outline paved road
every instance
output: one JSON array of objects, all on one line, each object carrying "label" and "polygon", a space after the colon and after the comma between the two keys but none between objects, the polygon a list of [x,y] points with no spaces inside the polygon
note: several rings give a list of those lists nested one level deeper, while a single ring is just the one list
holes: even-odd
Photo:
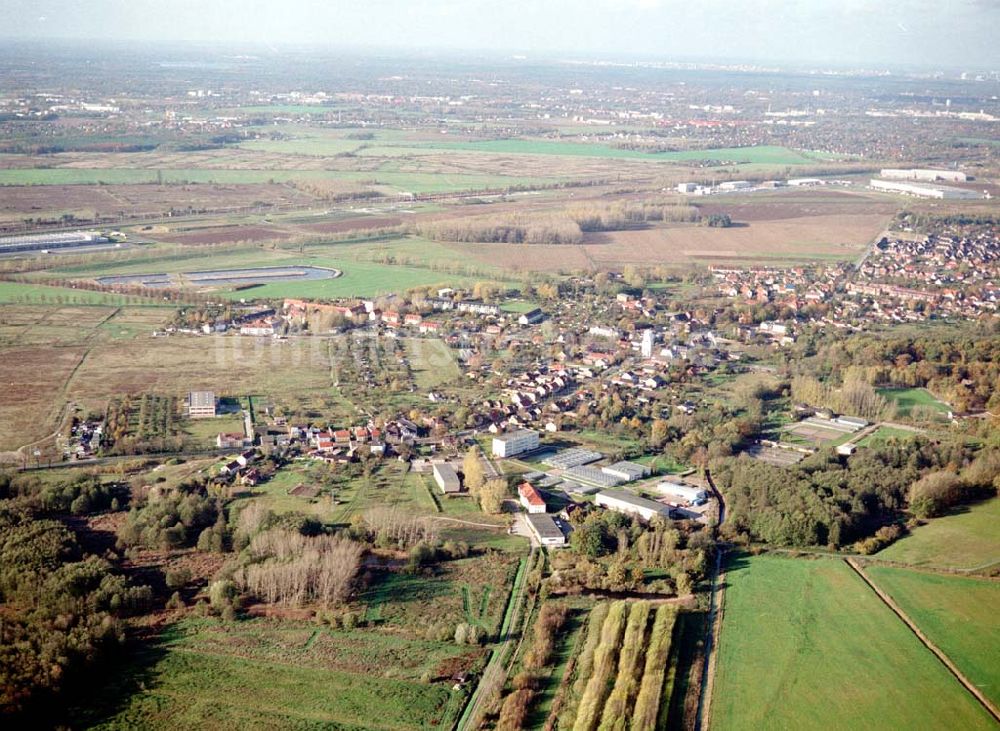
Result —
[{"label": "paved road", "polygon": [[887,229],[881,232],[873,241],[869,243],[865,250],[855,263],[855,270],[859,270],[873,251],[878,243],[884,238],[886,238],[890,235],[890,231]]}]

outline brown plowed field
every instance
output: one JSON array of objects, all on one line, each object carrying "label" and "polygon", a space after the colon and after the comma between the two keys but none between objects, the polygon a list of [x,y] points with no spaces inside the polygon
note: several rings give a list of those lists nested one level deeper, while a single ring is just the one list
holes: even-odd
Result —
[{"label": "brown plowed field", "polygon": [[167,234],[160,237],[168,241],[188,245],[200,245],[222,243],[231,243],[239,241],[260,241],[284,239],[291,238],[291,234],[283,229],[270,227],[256,226],[235,226],[206,229],[180,234]]},{"label": "brown plowed field", "polygon": [[841,214],[753,221],[725,229],[683,225],[606,233],[588,234],[581,245],[447,244],[457,255],[511,269],[555,272],[614,267],[630,264],[652,265],[755,260],[779,263],[785,261],[803,262],[812,260],[853,259],[888,223],[888,216],[867,213],[860,215]]},{"label": "brown plowed field", "polygon": [[312,224],[303,224],[296,227],[300,230],[307,233],[327,234],[349,232],[347,231],[394,227],[401,225],[403,221],[402,217],[392,216],[368,216],[364,217],[358,217],[329,222]]},{"label": "brown plowed field", "polygon": [[5,349],[0,360],[0,426],[0,450],[12,450],[46,436],[56,428],[55,416],[63,407],[62,388],[85,352],[83,347],[53,347],[47,344],[42,346]]}]

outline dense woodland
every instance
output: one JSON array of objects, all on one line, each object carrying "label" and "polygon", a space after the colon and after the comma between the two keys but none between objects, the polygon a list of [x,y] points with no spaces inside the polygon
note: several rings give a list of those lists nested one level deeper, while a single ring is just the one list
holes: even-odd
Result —
[{"label": "dense woodland", "polygon": [[931,325],[919,334],[867,333],[845,337],[834,334],[805,334],[789,353],[791,367],[797,373],[836,385],[865,383],[877,387],[925,387],[952,406],[956,413],[987,409],[993,411],[1000,409],[1000,323],[982,322],[946,328]]},{"label": "dense woodland", "polygon": [[543,244],[580,244],[585,233],[615,231],[640,228],[654,222],[701,223],[714,227],[724,227],[732,224],[728,215],[716,214],[703,219],[697,207],[660,201],[632,201],[627,203],[579,206],[555,213],[507,215],[488,215],[428,223],[419,227],[415,232],[434,240],[485,243]]},{"label": "dense woodland", "polygon": [[115,485],[100,486],[87,477],[46,486],[32,480],[0,473],[0,716],[15,719],[43,709],[45,702],[82,677],[88,667],[97,662],[125,640],[121,618],[148,608],[152,600],[152,590],[147,586],[133,586],[115,569],[114,560],[86,553],[74,533],[58,518],[70,512],[79,515],[107,507],[120,496]]},{"label": "dense woodland", "polygon": [[886,525],[902,522],[908,514],[920,518],[937,516],[955,504],[995,494],[1000,473],[1000,453],[993,448],[974,456],[973,450],[960,442],[934,442],[921,438],[889,442],[862,450],[845,459],[829,451],[818,453],[796,466],[784,468],[743,457],[713,460],[710,472],[726,500],[728,518],[722,529],[725,537],[764,542],[781,546],[827,545],[838,548],[865,539]]}]

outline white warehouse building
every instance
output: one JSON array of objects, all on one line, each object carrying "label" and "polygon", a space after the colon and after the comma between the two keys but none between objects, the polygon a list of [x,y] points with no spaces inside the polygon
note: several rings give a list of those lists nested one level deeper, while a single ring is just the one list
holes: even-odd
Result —
[{"label": "white warehouse building", "polygon": [[453,466],[447,463],[433,464],[432,471],[434,480],[444,494],[455,494],[461,492],[461,483],[456,471]]},{"label": "white warehouse building", "polygon": [[595,497],[595,504],[617,512],[637,516],[648,521],[658,516],[669,519],[671,515],[671,507],[623,490],[605,490],[598,493]]},{"label": "white warehouse building", "polygon": [[495,436],[492,442],[492,456],[506,458],[539,448],[539,432],[531,430],[519,430]]},{"label": "white warehouse building", "polygon": [[938,199],[980,199],[982,195],[974,191],[946,186],[922,184],[889,180],[870,179],[870,187],[874,190],[885,192],[900,193],[920,197]]},{"label": "white warehouse building", "polygon": [[956,182],[968,182],[968,175],[962,172],[950,170],[928,169],[881,169],[880,176],[884,178],[898,180],[911,180],[931,182],[941,181]]},{"label": "white warehouse building", "polygon": [[665,481],[657,484],[657,489],[661,494],[682,499],[690,503],[695,503],[706,500],[709,497],[707,491],[692,485],[670,481]]},{"label": "white warehouse building", "polygon": [[528,525],[540,544],[544,546],[562,546],[566,544],[566,537],[562,530],[555,521],[552,516],[545,514],[528,514],[527,519]]}]

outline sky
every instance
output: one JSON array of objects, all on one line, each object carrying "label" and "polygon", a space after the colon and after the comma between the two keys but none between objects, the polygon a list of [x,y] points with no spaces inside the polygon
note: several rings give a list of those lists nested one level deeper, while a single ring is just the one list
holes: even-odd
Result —
[{"label": "sky", "polygon": [[481,50],[565,57],[639,57],[670,60],[712,59],[769,62],[801,62],[846,67],[921,66],[925,67],[1000,69],[1000,0],[37,0],[0,0],[0,37],[24,39],[70,38],[154,41],[219,41],[268,45],[306,44],[345,48]]}]

